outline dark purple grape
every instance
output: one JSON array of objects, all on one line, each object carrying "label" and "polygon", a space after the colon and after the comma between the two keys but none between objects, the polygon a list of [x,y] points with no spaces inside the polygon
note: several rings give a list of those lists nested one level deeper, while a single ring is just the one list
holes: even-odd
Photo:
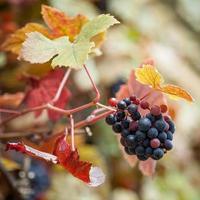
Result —
[{"label": "dark purple grape", "polygon": [[130,146],[134,146],[135,144],[135,136],[133,135],[128,135],[125,140],[127,145]]},{"label": "dark purple grape", "polygon": [[126,136],[130,135],[130,131],[127,129],[123,129],[121,133],[121,135],[124,137],[128,137]]},{"label": "dark purple grape", "polygon": [[123,119],[125,120],[122,120],[121,124],[123,128],[128,129],[131,122],[131,120],[127,119]]},{"label": "dark purple grape", "polygon": [[136,155],[144,155],[145,153],[145,148],[142,146],[140,145],[136,147],[135,150]]},{"label": "dark purple grape", "polygon": [[118,111],[116,114],[117,121],[122,121],[125,117],[125,112],[123,111]]},{"label": "dark purple grape", "polygon": [[120,122],[116,122],[112,127],[113,131],[117,133],[120,133],[122,131],[122,127]]},{"label": "dark purple grape", "polygon": [[146,138],[146,134],[138,130],[139,131],[136,131],[135,135],[135,139],[137,142],[141,142],[145,140]]},{"label": "dark purple grape", "polygon": [[122,100],[118,102],[117,105],[118,109],[124,110],[124,108],[125,110],[127,106],[125,101]]},{"label": "dark purple grape", "polygon": [[160,148],[158,148],[154,150],[152,156],[153,159],[158,160],[162,158],[164,154],[164,151]]},{"label": "dark purple grape", "polygon": [[127,154],[130,155],[135,155],[135,148],[125,147],[124,149]]},{"label": "dark purple grape", "polygon": [[139,120],[141,118],[141,114],[137,111],[137,112],[131,115],[131,118],[135,121]]},{"label": "dark purple grape", "polygon": [[161,120],[157,120],[154,125],[156,129],[160,132],[164,131],[166,127],[166,122],[165,121],[160,119]]},{"label": "dark purple grape", "polygon": [[161,132],[160,134],[159,132],[158,138],[160,141],[160,142],[164,143],[167,138],[167,134],[165,132]]},{"label": "dark purple grape", "polygon": [[147,147],[145,150],[145,155],[150,156],[152,155],[153,151],[154,150],[150,147]]},{"label": "dark purple grape", "polygon": [[169,140],[173,140],[173,135],[171,131],[167,131],[167,139]]},{"label": "dark purple grape", "polygon": [[146,119],[147,117],[153,124],[156,120],[155,116],[154,116],[150,113],[149,113],[146,115]]},{"label": "dark purple grape", "polygon": [[109,114],[111,115],[107,116],[105,120],[107,124],[111,125],[115,124],[116,120],[115,116],[113,114]]},{"label": "dark purple grape", "polygon": [[146,155],[137,155],[137,158],[142,161],[144,161],[148,159],[148,156]]},{"label": "dark purple grape", "polygon": [[138,126],[139,130],[144,131],[150,130],[149,129],[151,126],[151,122],[148,118],[144,117],[146,118],[141,118],[138,123]]},{"label": "dark purple grape", "polygon": [[165,140],[164,146],[166,150],[171,150],[173,147],[172,141],[168,140]]},{"label": "dark purple grape", "polygon": [[131,104],[131,100],[128,98],[126,98],[122,100],[126,103],[127,107],[128,106]]},{"label": "dark purple grape", "polygon": [[152,139],[152,138],[156,138],[158,136],[158,132],[156,128],[150,128],[147,133],[147,136]]},{"label": "dark purple grape", "polygon": [[138,108],[138,106],[134,104],[130,104],[132,105],[129,105],[127,109],[130,114],[133,115],[137,112]]}]

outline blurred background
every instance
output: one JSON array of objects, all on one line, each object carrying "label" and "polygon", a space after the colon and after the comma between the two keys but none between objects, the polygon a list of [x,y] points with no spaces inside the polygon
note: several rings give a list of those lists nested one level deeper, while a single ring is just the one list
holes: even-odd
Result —
[{"label": "blurred background", "polygon": [[[103,120],[90,127],[90,131],[84,131],[76,136],[76,142],[82,159],[91,161],[97,165],[101,166],[106,174],[106,183],[97,188],[91,188],[73,177],[61,168],[53,166],[43,162],[26,157],[18,153],[5,153],[5,142],[11,139],[0,135],[0,154],[1,158],[0,167],[0,200],[24,199],[31,200],[111,200],[200,200],[200,88],[200,0],[126,0],[122,1],[116,0],[51,0],[47,1],[37,0],[0,0],[0,44],[12,33],[17,29],[23,26],[28,22],[36,22],[43,23],[40,12],[41,4],[46,4],[59,9],[71,16],[81,13],[91,18],[101,13],[112,13],[122,24],[112,27],[108,32],[106,40],[102,47],[102,55],[89,60],[87,64],[100,90],[103,103],[107,103],[108,98],[114,96],[122,84],[126,83],[131,70],[138,66],[147,58],[155,59],[156,66],[165,78],[166,82],[177,84],[190,92],[195,99],[194,103],[179,102],[169,101],[170,112],[177,126],[174,149],[158,163],[155,174],[152,178],[143,176],[137,167],[131,168],[121,154],[117,141],[111,129]],[[25,83],[17,78],[24,72],[40,76],[44,73],[37,66],[24,62],[18,61],[15,55],[0,51],[0,94],[7,92],[12,93],[25,90]],[[1,128],[0,132],[17,130],[19,133],[25,130],[30,130],[34,124],[40,123],[38,133],[42,132],[46,134],[37,134],[33,131],[28,136],[24,135],[24,140],[39,145],[51,136],[48,129],[58,129],[64,125],[62,120],[53,125],[44,114],[36,121],[31,113],[24,117],[13,121],[6,127]],[[86,103],[91,97],[91,88],[84,71],[80,70],[73,74],[70,80],[69,85],[73,94],[73,101],[70,102],[70,106]],[[76,120],[83,119],[92,111],[88,110],[76,116]],[[19,135],[14,138],[18,140]]]}]

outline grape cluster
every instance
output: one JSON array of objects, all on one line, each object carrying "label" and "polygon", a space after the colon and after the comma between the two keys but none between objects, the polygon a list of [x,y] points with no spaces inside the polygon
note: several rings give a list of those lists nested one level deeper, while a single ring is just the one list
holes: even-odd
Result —
[{"label": "grape cluster", "polygon": [[[172,139],[173,141],[173,135],[175,131],[175,126],[173,122],[170,117],[166,114],[167,110],[167,106],[163,105],[159,106],[155,105],[150,108],[148,101],[141,101],[135,96],[131,96],[130,98],[126,98],[118,102],[115,98],[111,98],[109,101],[110,106],[116,107],[116,112],[106,117],[106,123],[112,126],[113,131],[121,135],[120,141],[124,148],[125,152],[129,155],[136,155],[139,160],[146,160],[151,157],[152,159],[157,160],[161,159],[165,153],[173,148]],[[141,116],[138,107],[142,109],[150,110],[145,116]]]}]

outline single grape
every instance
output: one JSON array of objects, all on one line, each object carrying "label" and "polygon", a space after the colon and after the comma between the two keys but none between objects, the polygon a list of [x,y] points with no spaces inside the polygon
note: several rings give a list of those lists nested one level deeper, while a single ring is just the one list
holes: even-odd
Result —
[{"label": "single grape", "polygon": [[168,140],[165,140],[165,141],[164,145],[166,150],[171,150],[173,147],[172,141]]},{"label": "single grape", "polygon": [[175,125],[173,121],[171,120],[169,121],[168,122],[169,126],[169,130],[173,133],[175,132]]},{"label": "single grape", "polygon": [[162,158],[164,154],[164,151],[160,148],[158,148],[154,150],[152,156],[153,159],[158,160]]},{"label": "single grape", "polygon": [[122,121],[125,117],[126,116],[124,111],[119,111],[115,113],[117,114],[116,115],[117,121]]},{"label": "single grape", "polygon": [[130,135],[130,131],[127,129],[123,129],[121,133],[121,135],[124,137],[128,137],[126,136]]},{"label": "single grape", "polygon": [[173,140],[173,135],[171,131],[167,131],[167,139],[169,140]]},{"label": "single grape", "polygon": [[122,127],[126,129],[128,129],[130,125],[131,121],[132,120],[126,119],[125,119],[121,121]]},{"label": "single grape", "polygon": [[150,147],[147,147],[145,150],[145,155],[150,156],[152,155],[153,151],[154,150]]},{"label": "single grape", "polygon": [[148,156],[146,155],[137,155],[137,158],[142,161],[144,161],[148,159]]},{"label": "single grape", "polygon": [[161,132],[165,130],[166,126],[166,122],[164,120],[160,119],[161,120],[157,120],[154,125],[155,127],[155,129],[156,127],[158,131]]},{"label": "single grape", "polygon": [[131,95],[130,98],[131,101],[135,101],[137,98],[135,95]]},{"label": "single grape", "polygon": [[142,146],[140,145],[136,147],[135,150],[136,155],[144,155],[145,153],[145,148]]},{"label": "single grape", "polygon": [[107,124],[111,125],[115,124],[116,120],[116,117],[112,114],[111,114],[107,116],[105,120]]},{"label": "single grape", "polygon": [[145,118],[141,118],[138,123],[138,126],[139,130],[143,131],[147,131],[151,126],[151,122],[148,118],[144,117]]},{"label": "single grape", "polygon": [[160,140],[156,138],[155,138],[151,140],[150,143],[151,147],[154,148],[158,148],[160,145]]},{"label": "single grape", "polygon": [[139,98],[135,98],[137,99],[133,101],[134,104],[139,105],[140,103],[140,99]]},{"label": "single grape", "polygon": [[136,131],[135,135],[135,139],[137,142],[141,142],[145,140],[146,138],[146,134],[138,130],[139,131]]},{"label": "single grape", "polygon": [[138,108],[138,106],[134,104],[130,104],[132,105],[129,105],[127,109],[128,111],[131,115],[136,113]]},{"label": "single grape", "polygon": [[166,113],[168,109],[167,105],[162,104],[161,106],[160,104],[160,108],[162,113]]},{"label": "single grape", "polygon": [[154,116],[150,113],[149,112],[146,116],[153,124],[156,120],[155,116]]},{"label": "single grape", "polygon": [[158,132],[156,128],[150,128],[147,133],[147,136],[150,138],[156,138],[158,136]]},{"label": "single grape", "polygon": [[129,125],[129,129],[132,133],[133,132],[137,131],[138,127],[138,122],[136,121],[132,121]]},{"label": "single grape", "polygon": [[137,111],[137,112],[131,115],[131,118],[135,121],[139,120],[141,118],[141,114]]},{"label": "single grape", "polygon": [[117,107],[116,106],[118,102],[119,101],[115,98],[110,98],[108,102],[109,105],[113,107]]},{"label": "single grape", "polygon": [[133,135],[128,135],[125,140],[127,145],[130,146],[134,146],[135,144],[135,136]]},{"label": "single grape", "polygon": [[124,108],[125,110],[127,106],[125,101],[122,100],[118,102],[117,105],[118,109],[124,110]]},{"label": "single grape", "polygon": [[146,101],[142,101],[140,104],[141,108],[144,109],[148,109],[149,107],[149,103]]},{"label": "single grape", "polygon": [[126,103],[127,107],[128,106],[131,104],[131,100],[128,98],[126,98],[122,100]]},{"label": "single grape", "polygon": [[152,115],[157,116],[161,114],[161,110],[159,106],[155,105],[151,107],[150,112]]},{"label": "single grape", "polygon": [[167,134],[165,132],[161,132],[160,134],[159,132],[158,139],[161,140],[159,141],[163,143],[163,141],[164,143],[167,138]]},{"label": "single grape", "polygon": [[112,127],[113,131],[117,133],[120,133],[122,131],[122,127],[120,122],[116,122]]}]

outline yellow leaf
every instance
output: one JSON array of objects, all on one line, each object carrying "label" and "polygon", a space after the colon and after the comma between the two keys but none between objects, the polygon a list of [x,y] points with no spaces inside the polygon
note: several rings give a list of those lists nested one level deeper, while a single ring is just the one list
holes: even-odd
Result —
[{"label": "yellow leaf", "polygon": [[53,8],[49,6],[43,5],[42,7],[42,11],[41,11],[43,18],[45,22],[52,31],[52,33],[55,39],[56,38],[62,36],[68,36],[70,41],[72,41],[75,39],[76,35],[78,35],[82,27],[88,20],[85,16],[81,15],[78,15],[72,18],[73,17],[68,17],[65,13],[55,8]]},{"label": "yellow leaf", "polygon": [[35,23],[28,23],[28,24],[20,29],[19,29],[14,33],[9,36],[4,43],[3,42],[2,48],[7,51],[10,51],[15,54],[19,55],[21,50],[22,44],[25,40],[27,36],[26,35],[27,33],[36,31],[41,33],[46,36],[48,36],[48,30],[43,26],[39,24]]},{"label": "yellow leaf", "polygon": [[169,95],[171,98],[175,99],[179,99],[181,98],[191,102],[194,101],[194,100],[190,94],[186,91],[180,87],[174,85],[168,84],[166,85],[163,86],[163,88],[162,86],[160,90],[165,93]]},{"label": "yellow leaf", "polygon": [[1,161],[4,167],[9,171],[11,171],[20,169],[20,165],[17,163],[13,161],[6,158],[1,158]]},{"label": "yellow leaf", "polygon": [[160,84],[164,83],[163,82],[163,78],[162,75],[158,72],[154,66],[150,65],[146,64],[148,65],[144,65],[140,68],[137,68],[135,72],[136,77],[137,79],[140,83],[148,85],[155,89],[159,89],[160,88]]}]

